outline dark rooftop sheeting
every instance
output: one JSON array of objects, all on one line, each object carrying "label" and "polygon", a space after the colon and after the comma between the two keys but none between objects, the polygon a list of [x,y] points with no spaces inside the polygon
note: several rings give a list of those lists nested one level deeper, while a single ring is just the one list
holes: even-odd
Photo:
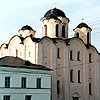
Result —
[{"label": "dark rooftop sheeting", "polygon": [[65,17],[66,19],[66,17],[65,13],[61,10],[56,8],[52,9],[51,9],[45,13],[44,17],[46,17],[48,19],[52,18],[57,19],[57,17]]},{"label": "dark rooftop sheeting", "polygon": [[5,57],[0,58],[0,66],[8,67],[19,68],[26,68],[31,69],[44,70],[52,70],[42,65],[39,65],[33,64],[29,61],[23,60],[21,58],[9,56],[5,56]]},{"label": "dark rooftop sheeting", "polygon": [[83,27],[88,28],[92,30],[87,24],[82,22],[83,23],[81,23],[75,28],[82,28]]},{"label": "dark rooftop sheeting", "polygon": [[32,27],[31,27],[27,25],[23,26],[20,30],[33,30]]}]

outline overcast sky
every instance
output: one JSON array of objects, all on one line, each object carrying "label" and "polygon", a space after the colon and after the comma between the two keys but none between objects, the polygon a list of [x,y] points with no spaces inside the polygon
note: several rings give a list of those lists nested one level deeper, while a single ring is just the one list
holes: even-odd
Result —
[{"label": "overcast sky", "polygon": [[[100,0],[56,0],[56,3],[56,4],[53,3],[55,0],[0,0],[0,44],[4,43],[8,43],[10,38],[14,35],[16,35],[18,30],[23,26],[26,25],[30,25],[35,31],[36,29],[36,37],[41,37],[41,24],[40,20],[48,10],[55,7],[60,9],[64,11],[66,15],[70,20],[69,27],[69,37],[72,37],[74,33],[72,31],[79,23],[84,22],[88,24],[92,29],[92,43],[98,50],[100,52],[100,16]],[[84,18],[84,20],[80,20],[83,18]]]}]

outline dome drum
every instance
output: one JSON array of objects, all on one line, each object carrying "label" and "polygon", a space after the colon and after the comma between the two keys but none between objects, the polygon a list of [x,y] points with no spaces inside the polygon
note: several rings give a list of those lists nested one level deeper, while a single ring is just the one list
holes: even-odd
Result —
[{"label": "dome drum", "polygon": [[35,35],[36,31],[31,28],[31,27],[27,25],[25,26],[24,26],[18,31],[20,35],[21,36],[25,38],[26,37],[32,35],[30,36],[35,37]]}]

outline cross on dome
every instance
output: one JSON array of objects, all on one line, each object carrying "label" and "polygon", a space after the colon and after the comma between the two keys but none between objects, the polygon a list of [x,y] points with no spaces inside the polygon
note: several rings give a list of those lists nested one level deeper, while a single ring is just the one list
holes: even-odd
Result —
[{"label": "cross on dome", "polygon": [[55,8],[57,4],[57,0],[53,0],[53,5]]}]

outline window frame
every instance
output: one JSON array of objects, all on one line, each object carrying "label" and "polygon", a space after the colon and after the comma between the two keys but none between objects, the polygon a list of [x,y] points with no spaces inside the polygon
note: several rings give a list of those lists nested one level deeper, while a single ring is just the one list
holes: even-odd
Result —
[{"label": "window frame", "polygon": [[70,60],[74,61],[73,60],[73,50],[70,50]]},{"label": "window frame", "polygon": [[16,57],[18,57],[18,50],[16,48]]},{"label": "window frame", "polygon": [[25,100],[31,100],[32,96],[33,95],[25,95]]},{"label": "window frame", "polygon": [[63,25],[62,28],[62,37],[65,38],[65,25]]},{"label": "window frame", "polygon": [[89,63],[92,63],[92,53],[89,53]]},{"label": "window frame", "polygon": [[59,35],[59,25],[57,23],[55,29],[56,27],[56,37],[60,36]]},{"label": "window frame", "polygon": [[88,31],[87,36],[87,44],[89,44],[90,37],[89,36],[90,33]]},{"label": "window frame", "polygon": [[21,80],[21,88],[26,88],[26,84],[27,78],[26,77],[22,77]]},{"label": "window frame", "polygon": [[78,51],[77,54],[77,61],[80,61],[80,51]]},{"label": "window frame", "polygon": [[75,70],[71,69],[70,72],[70,82],[74,83],[73,78],[73,71]]},{"label": "window frame", "polygon": [[12,96],[8,95],[4,95],[3,98],[3,100],[10,100],[10,97]]},{"label": "window frame", "polygon": [[5,77],[5,88],[10,88],[10,77]]},{"label": "window frame", "polygon": [[44,30],[46,37],[47,35],[47,25],[44,25]]},{"label": "window frame", "polygon": [[59,99],[60,89],[60,80],[57,80],[57,93]]},{"label": "window frame", "polygon": [[57,48],[57,58],[61,59],[60,58],[60,48]]},{"label": "window frame", "polygon": [[78,70],[78,83],[81,83],[81,72],[82,71]]},{"label": "window frame", "polygon": [[79,33],[77,31],[76,36],[78,39],[79,37]]},{"label": "window frame", "polygon": [[41,89],[41,78],[37,78],[36,83],[36,87],[37,89]]},{"label": "window frame", "polygon": [[89,95],[92,95],[92,83],[89,83]]}]

